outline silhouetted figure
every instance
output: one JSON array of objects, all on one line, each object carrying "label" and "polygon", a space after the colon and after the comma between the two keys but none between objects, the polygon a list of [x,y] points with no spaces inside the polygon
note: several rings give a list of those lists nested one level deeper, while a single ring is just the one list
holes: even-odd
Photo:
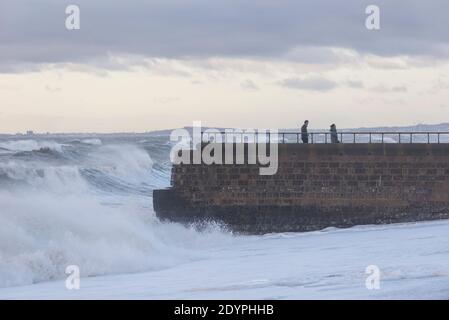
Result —
[{"label": "silhouetted figure", "polygon": [[307,128],[308,130],[308,125],[309,121],[307,119],[302,126],[301,129],[301,136],[302,142],[307,144],[308,142],[308,133]]},{"label": "silhouetted figure", "polygon": [[331,143],[340,143],[339,139],[338,141],[338,136],[336,126],[335,124],[332,124],[330,127]]}]

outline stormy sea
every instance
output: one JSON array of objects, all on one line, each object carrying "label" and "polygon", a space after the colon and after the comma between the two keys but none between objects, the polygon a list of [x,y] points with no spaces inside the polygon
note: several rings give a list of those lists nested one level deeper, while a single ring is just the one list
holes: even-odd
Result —
[{"label": "stormy sea", "polygon": [[[420,299],[428,298],[449,299],[449,221],[439,221],[376,226],[360,226],[348,229],[331,228],[316,232],[272,234],[257,236],[236,235],[217,224],[211,224],[198,231],[196,227],[160,222],[155,216],[152,203],[152,189],[169,187],[171,166],[169,159],[171,144],[167,133],[97,135],[96,134],[0,136],[0,299],[240,299],[384,299],[397,298]],[[81,277],[79,290],[67,290],[65,269],[69,265],[79,266]],[[380,272],[379,287],[369,286],[370,266],[377,266]],[[443,130],[438,125],[431,130]]]}]

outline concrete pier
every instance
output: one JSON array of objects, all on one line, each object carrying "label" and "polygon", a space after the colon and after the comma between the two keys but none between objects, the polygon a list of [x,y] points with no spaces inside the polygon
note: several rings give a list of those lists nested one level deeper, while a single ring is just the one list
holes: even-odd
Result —
[{"label": "concrete pier", "polygon": [[361,143],[357,144],[279,144],[279,166],[276,174],[269,176],[259,175],[259,164],[225,164],[221,165],[189,164],[174,165],[172,169],[172,187],[168,190],[154,190],[154,208],[158,217],[165,220],[187,223],[203,221],[219,221],[237,232],[247,233],[292,232],[317,230],[329,227],[346,227],[365,224],[378,224],[443,219],[449,219],[449,144],[444,143],[438,144],[417,143],[409,144],[377,144]]}]

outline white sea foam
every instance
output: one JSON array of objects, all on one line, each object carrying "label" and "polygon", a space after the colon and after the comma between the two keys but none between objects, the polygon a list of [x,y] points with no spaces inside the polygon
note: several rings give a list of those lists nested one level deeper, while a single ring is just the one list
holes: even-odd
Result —
[{"label": "white sea foam", "polygon": [[88,189],[86,181],[81,177],[78,166],[69,166],[65,165],[57,166],[47,166],[41,163],[37,163],[31,162],[27,163],[16,161],[10,161],[6,163],[0,163],[0,175],[24,186],[32,187],[29,192],[33,192],[39,190],[45,190],[58,194],[64,194],[76,192],[82,192]]},{"label": "white sea foam", "polygon": [[132,145],[109,145],[105,146],[102,146],[93,153],[89,154],[88,160],[86,160],[89,166],[93,166],[105,171],[114,176],[130,182],[138,183],[146,180],[148,182],[149,174],[152,170],[153,162],[149,154],[144,150]]},{"label": "white sea foam", "polygon": [[26,140],[16,140],[12,141],[0,142],[0,147],[12,151],[35,151],[43,149],[49,149],[54,151],[61,152],[64,145],[53,141],[46,141]]},{"label": "white sea foam", "polygon": [[[153,172],[153,162],[149,154],[144,150],[132,145],[97,145],[94,149],[74,160],[58,159],[50,162],[37,159],[24,161],[14,157],[0,163],[0,180],[10,183],[0,188],[0,287],[23,285],[65,277],[65,266],[73,264],[80,266],[82,276],[88,276],[135,272],[165,268],[203,258],[203,253],[197,249],[232,239],[219,230],[202,233],[174,224],[162,224],[155,218],[151,204],[151,186],[156,187],[158,183],[168,183],[158,180],[161,174]],[[6,143],[10,148],[31,150],[42,145],[35,142]]]},{"label": "white sea foam", "polygon": [[97,138],[93,138],[89,139],[83,139],[81,142],[81,143],[93,145],[102,145],[102,140]]},{"label": "white sea foam", "polygon": [[176,265],[183,262],[202,258],[199,254],[193,250],[198,242],[199,233],[176,225],[162,225],[153,220],[148,212],[146,217],[136,203],[118,208],[106,207],[91,197],[76,195],[58,196],[46,193],[22,194],[9,194],[1,191],[0,200],[2,207],[0,214],[0,287],[29,284],[63,277],[66,265],[79,265],[83,276],[101,275],[116,273],[127,273],[164,268]]},{"label": "white sea foam", "polygon": [[[147,151],[133,144],[93,144],[89,146],[57,140],[55,146],[70,144],[70,148],[56,147],[58,154],[5,155],[0,156],[0,298],[68,298],[122,298],[231,299],[240,298],[255,299],[334,298],[448,298],[448,274],[446,265],[449,258],[448,241],[449,223],[444,221],[382,226],[365,226],[342,230],[331,228],[321,231],[300,234],[294,233],[234,237],[218,228],[211,228],[201,233],[177,224],[164,224],[155,219],[151,201],[152,188],[169,186],[169,169],[164,163],[154,163],[154,159],[161,159],[160,151],[168,148],[146,143]],[[64,288],[65,266],[75,264],[80,267],[82,278],[82,290],[69,291]],[[382,272],[381,290],[371,291],[365,288],[365,267],[373,264],[378,265]],[[0,148],[11,150],[38,150],[44,147],[42,142],[2,141]],[[23,287],[15,287],[34,283],[40,284]],[[102,276],[93,279],[89,276]]]}]

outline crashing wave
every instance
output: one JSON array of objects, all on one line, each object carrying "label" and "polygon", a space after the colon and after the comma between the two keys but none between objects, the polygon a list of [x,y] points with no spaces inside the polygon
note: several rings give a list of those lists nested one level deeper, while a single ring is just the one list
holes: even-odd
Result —
[{"label": "crashing wave", "polygon": [[91,145],[102,145],[102,140],[97,138],[94,138],[90,139],[85,139],[81,140],[81,143]]},{"label": "crashing wave", "polygon": [[36,151],[49,150],[59,152],[63,152],[63,147],[67,146],[67,145],[59,143],[52,141],[47,141],[25,140],[16,140],[12,141],[0,142],[0,148],[10,151],[19,152],[29,152]]},{"label": "crashing wave", "polygon": [[[22,285],[62,278],[66,276],[64,272],[67,265],[79,264],[82,276],[88,276],[145,271],[169,267],[202,257],[194,248],[222,242],[231,237],[218,230],[202,233],[174,224],[162,224],[155,218],[151,203],[152,189],[169,186],[170,167],[168,163],[169,151],[158,138],[154,144],[149,138],[144,146],[130,142],[126,144],[115,142],[88,145],[67,139],[55,142],[27,140],[2,142],[0,147],[15,150],[13,154],[0,156],[0,287]],[[55,150],[61,152],[58,158],[48,154]],[[27,156],[21,157],[16,155],[25,152]]]}]

